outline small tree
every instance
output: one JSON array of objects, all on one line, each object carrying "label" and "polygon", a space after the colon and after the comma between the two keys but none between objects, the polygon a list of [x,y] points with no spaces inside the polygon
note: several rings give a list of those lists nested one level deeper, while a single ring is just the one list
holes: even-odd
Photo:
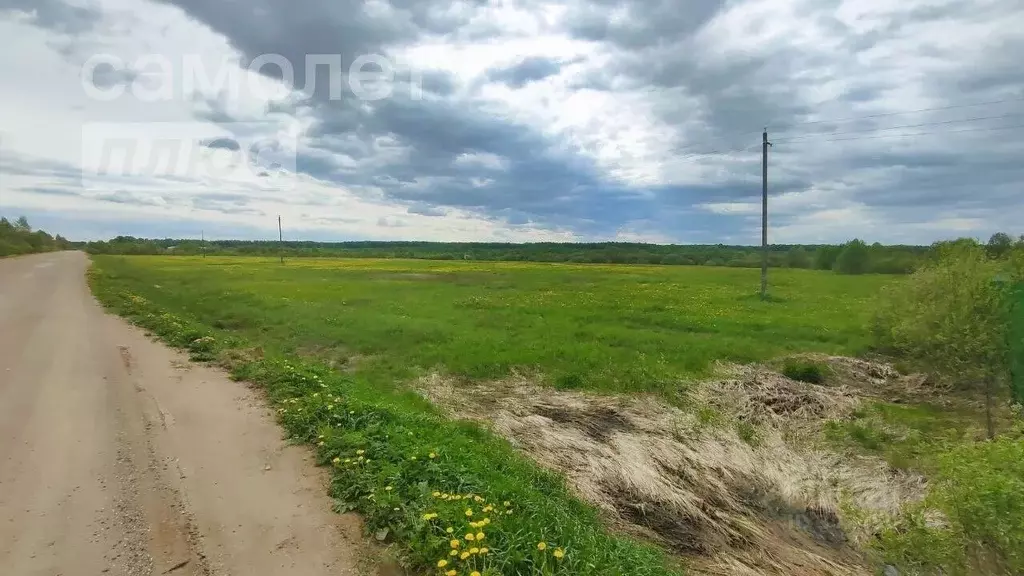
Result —
[{"label": "small tree", "polygon": [[858,239],[855,239],[844,245],[835,262],[835,270],[840,273],[845,274],[862,274],[867,272],[870,256],[868,247],[864,242]]},{"label": "small tree", "polygon": [[986,399],[986,420],[989,436],[994,437],[992,414],[995,385],[1009,374],[1008,334],[1009,320],[1008,299],[1010,283],[997,281],[1007,270],[989,259],[983,248],[975,243],[949,243],[940,247],[935,259],[910,276],[908,280],[890,289],[884,296],[876,314],[874,329],[876,344],[883,348],[915,359],[958,386],[981,387]]},{"label": "small tree", "polygon": [[986,251],[991,258],[1001,258],[1007,255],[1013,247],[1013,240],[1007,233],[998,232],[991,236],[986,247]]}]

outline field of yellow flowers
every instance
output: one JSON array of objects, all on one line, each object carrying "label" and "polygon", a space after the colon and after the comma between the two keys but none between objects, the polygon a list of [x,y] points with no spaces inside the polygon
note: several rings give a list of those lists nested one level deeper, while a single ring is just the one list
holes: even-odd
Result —
[{"label": "field of yellow flowers", "polygon": [[95,257],[89,281],[102,303],[201,360],[221,362],[235,377],[263,385],[290,437],[312,445],[321,464],[332,469],[331,491],[337,509],[361,512],[372,535],[397,547],[406,565],[422,573],[455,576],[541,575],[650,576],[682,573],[685,569],[653,547],[606,531],[596,511],[572,496],[561,477],[538,468],[504,441],[472,423],[451,421],[406,385],[415,378],[438,371],[465,381],[527,373],[552,386],[621,392],[650,391],[672,398],[693,378],[706,373],[716,360],[749,361],[768,359],[792,351],[853,352],[866,343],[863,325],[872,297],[889,278],[847,277],[801,270],[773,270],[771,302],[756,298],[757,271],[744,269],[496,263],[303,259],[281,263],[267,258]]}]

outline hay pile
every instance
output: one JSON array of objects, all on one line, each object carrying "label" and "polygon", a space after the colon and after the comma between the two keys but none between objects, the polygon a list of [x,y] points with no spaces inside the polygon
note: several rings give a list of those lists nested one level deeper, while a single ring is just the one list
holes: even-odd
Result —
[{"label": "hay pile", "polygon": [[[724,415],[721,423],[702,422],[694,410],[680,410],[652,397],[610,397],[541,388],[525,377],[480,385],[458,385],[435,374],[419,383],[424,395],[456,416],[485,423],[544,466],[563,473],[581,497],[599,507],[616,528],[649,539],[688,559],[692,571],[707,574],[851,575],[871,573],[856,545],[872,527],[851,525],[842,520],[841,504],[845,499],[860,509],[879,516],[894,514],[903,503],[922,497],[923,479],[893,472],[880,460],[849,459],[799,440],[827,419],[843,417],[859,405],[858,396],[845,386],[827,387],[795,382],[760,367],[731,367],[727,378],[697,384],[691,393],[695,402]],[[757,427],[757,441],[745,441],[737,434],[734,422],[746,422]]]}]

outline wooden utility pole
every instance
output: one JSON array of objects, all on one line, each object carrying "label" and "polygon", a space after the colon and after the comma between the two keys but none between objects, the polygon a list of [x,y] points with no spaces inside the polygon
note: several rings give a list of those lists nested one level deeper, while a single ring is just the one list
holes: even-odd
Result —
[{"label": "wooden utility pole", "polygon": [[768,245],[768,238],[767,234],[768,218],[768,149],[771,144],[768,140],[767,129],[765,128],[763,133],[762,154],[762,257],[761,278],[760,295],[762,301],[767,299]]},{"label": "wooden utility pole", "polygon": [[283,236],[281,220],[281,216],[279,214],[278,218],[279,232],[279,247],[280,263],[284,265],[283,248]]},{"label": "wooden utility pole", "polygon": [[201,230],[201,247],[202,257],[204,258],[206,257],[205,240],[205,235],[204,230]]}]

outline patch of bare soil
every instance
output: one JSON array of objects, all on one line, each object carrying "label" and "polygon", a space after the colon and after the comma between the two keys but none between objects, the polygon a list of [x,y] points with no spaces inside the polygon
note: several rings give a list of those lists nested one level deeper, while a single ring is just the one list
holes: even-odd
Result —
[{"label": "patch of bare soil", "polygon": [[[841,384],[824,386],[795,382],[765,368],[729,366],[721,379],[691,385],[694,409],[680,409],[648,396],[616,397],[540,388],[528,377],[481,384],[456,383],[436,374],[419,382],[422,393],[455,416],[484,423],[547,468],[563,473],[580,497],[599,507],[616,529],[657,542],[668,550],[687,559],[692,572],[720,575],[848,575],[872,573],[857,546],[874,528],[843,519],[844,502],[878,519],[895,513],[903,503],[921,498],[924,486],[923,478],[894,472],[880,460],[849,458],[817,447],[811,440],[826,419],[845,417],[861,403],[854,388]],[[756,437],[745,440],[737,433],[736,422],[746,422],[756,429]]]}]

